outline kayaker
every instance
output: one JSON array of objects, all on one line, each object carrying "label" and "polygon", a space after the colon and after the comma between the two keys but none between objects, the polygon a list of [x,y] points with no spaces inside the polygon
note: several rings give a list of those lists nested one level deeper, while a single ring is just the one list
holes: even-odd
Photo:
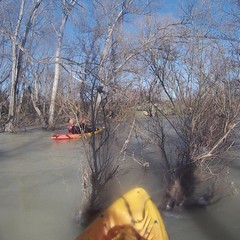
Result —
[{"label": "kayaker", "polygon": [[68,127],[66,128],[68,128],[68,132],[74,134],[80,134],[81,132],[80,128],[79,127],[75,125],[75,121],[72,117],[69,121]]},{"label": "kayaker", "polygon": [[89,126],[89,121],[84,115],[81,119],[80,127],[81,131],[82,131],[86,132],[84,133],[93,132],[97,130],[97,128],[93,128],[90,124]]},{"label": "kayaker", "polygon": [[72,127],[74,124],[74,119],[69,119],[68,122],[68,124],[67,128],[69,133],[73,132],[72,131]]},{"label": "kayaker", "polygon": [[93,129],[91,125],[89,125],[89,121],[84,115],[81,120],[80,126],[81,130],[85,132],[86,133],[95,131],[97,129]]},{"label": "kayaker", "polygon": [[81,119],[80,124],[80,128],[83,130],[81,131],[88,132],[88,121],[86,117],[84,115]]}]

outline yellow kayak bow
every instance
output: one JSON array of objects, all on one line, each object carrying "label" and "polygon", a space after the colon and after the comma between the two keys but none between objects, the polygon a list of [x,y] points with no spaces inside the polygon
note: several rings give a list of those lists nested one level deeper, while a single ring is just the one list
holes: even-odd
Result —
[{"label": "yellow kayak bow", "polygon": [[83,233],[78,236],[76,240],[168,240],[167,233],[163,221],[159,212],[157,208],[146,191],[142,188],[135,188],[122,196],[117,200],[109,207],[96,219],[89,225]]}]

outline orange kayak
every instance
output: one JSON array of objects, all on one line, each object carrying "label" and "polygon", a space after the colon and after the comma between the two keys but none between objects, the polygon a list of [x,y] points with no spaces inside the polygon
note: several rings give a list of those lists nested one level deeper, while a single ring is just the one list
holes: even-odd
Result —
[{"label": "orange kayak", "polygon": [[102,132],[103,128],[98,128],[100,129],[95,130],[97,131],[84,133],[78,134],[70,134],[72,133],[66,134],[57,134],[52,136],[51,139],[56,140],[67,140],[76,139],[80,139],[84,137],[90,138],[88,137],[90,137],[94,134],[100,134],[98,133]]},{"label": "orange kayak", "polygon": [[160,213],[148,194],[143,188],[135,188],[130,191],[121,197],[109,207],[96,219],[78,236],[76,240],[168,240],[168,236]]}]

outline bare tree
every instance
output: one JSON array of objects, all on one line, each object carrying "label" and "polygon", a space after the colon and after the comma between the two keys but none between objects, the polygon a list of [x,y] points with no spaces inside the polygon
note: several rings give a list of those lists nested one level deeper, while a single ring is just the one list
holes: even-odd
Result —
[{"label": "bare tree", "polygon": [[61,52],[63,41],[63,37],[66,24],[70,13],[77,0],[72,0],[68,3],[66,0],[62,0],[62,8],[61,23],[59,29],[57,32],[56,52],[55,53],[55,69],[54,78],[53,82],[51,99],[49,111],[48,128],[50,129],[54,129],[55,123],[55,117],[54,119],[55,113],[55,109],[56,99],[60,74],[61,64],[60,66],[61,58]]},{"label": "bare tree", "polygon": [[[83,98],[86,104],[82,104],[82,106],[88,106],[84,109],[79,109],[79,115],[86,114],[93,129],[99,125],[104,127],[104,131],[98,136],[93,135],[91,139],[86,143],[87,164],[82,163],[83,167],[83,188],[88,200],[86,208],[84,210],[86,219],[91,218],[105,205],[103,200],[105,187],[118,171],[120,154],[114,149],[115,135],[119,126],[132,117],[134,113],[131,108],[135,103],[135,95],[133,94],[133,79],[126,76],[130,73],[133,77],[135,73],[134,65],[130,62],[137,53],[136,48],[129,45],[125,40],[123,26],[125,15],[140,11],[137,7],[138,1],[127,0],[122,2],[102,1],[94,1],[91,18],[95,18],[94,24],[91,22],[85,22],[83,18],[77,28],[82,30],[78,37],[79,43],[75,45],[84,61],[77,63],[71,63],[76,67],[71,70],[84,87],[85,94]],[[84,19],[89,19],[85,15]],[[127,145],[125,143],[123,150]]]},{"label": "bare tree", "polygon": [[32,103],[35,110],[40,120],[40,122],[43,128],[46,128],[47,126],[47,119],[46,115],[45,104],[43,100],[44,98],[44,96],[40,96],[39,91],[40,79],[44,71],[44,68],[41,67],[39,63],[38,68],[34,74],[33,75],[33,85],[32,87],[29,83],[28,90],[30,93]]},{"label": "bare tree", "polygon": [[[175,206],[196,204],[205,205],[212,201],[219,188],[219,180],[227,171],[228,160],[224,156],[225,152],[231,147],[232,142],[228,140],[232,131],[236,126],[239,113],[239,100],[233,92],[232,77],[235,70],[231,65],[231,61],[226,54],[225,47],[222,43],[205,37],[205,32],[201,29],[193,34],[192,29],[182,27],[177,29],[172,28],[170,32],[163,28],[145,50],[143,55],[150,78],[147,98],[154,111],[154,115],[150,122],[149,131],[161,151],[161,155],[165,162],[166,173],[165,178],[167,186],[166,194],[167,200],[165,207],[170,208]],[[199,192],[197,187],[203,183],[207,184],[207,189]]]},{"label": "bare tree", "polygon": [[25,10],[26,12],[25,5],[25,0],[22,0],[20,6],[18,18],[15,29],[13,33],[9,32],[8,29],[2,30],[5,34],[7,34],[11,40],[12,44],[12,65],[11,82],[11,86],[9,106],[8,121],[5,127],[5,131],[12,131],[14,127],[14,123],[16,119],[16,102],[18,87],[21,77],[23,68],[24,56],[27,50],[24,51],[29,35],[36,17],[38,12],[38,9],[42,1],[40,0],[36,1],[33,5],[31,10],[26,18],[26,25],[23,25],[23,21]]}]

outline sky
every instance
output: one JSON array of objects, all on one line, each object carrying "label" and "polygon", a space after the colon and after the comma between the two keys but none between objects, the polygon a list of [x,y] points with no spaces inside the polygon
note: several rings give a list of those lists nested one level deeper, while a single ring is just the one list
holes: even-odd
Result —
[{"label": "sky", "polygon": [[[161,16],[168,15],[173,16],[171,17],[176,18],[179,6],[179,3],[184,1],[178,0],[157,0],[158,4],[160,4],[161,7],[158,14]],[[70,38],[74,36],[74,30],[75,30],[69,21],[67,22],[66,35]]]},{"label": "sky", "polygon": [[180,1],[181,3],[184,1],[178,0],[162,0],[161,3],[162,9],[161,7],[160,14],[163,15],[172,15],[173,17],[177,17],[176,16],[178,12]]},{"label": "sky", "polygon": [[[162,0],[164,1],[160,1],[162,2],[162,6],[161,13],[164,14],[172,14],[172,15],[176,14],[180,1],[181,0]],[[182,0],[181,2],[183,2]]]}]

